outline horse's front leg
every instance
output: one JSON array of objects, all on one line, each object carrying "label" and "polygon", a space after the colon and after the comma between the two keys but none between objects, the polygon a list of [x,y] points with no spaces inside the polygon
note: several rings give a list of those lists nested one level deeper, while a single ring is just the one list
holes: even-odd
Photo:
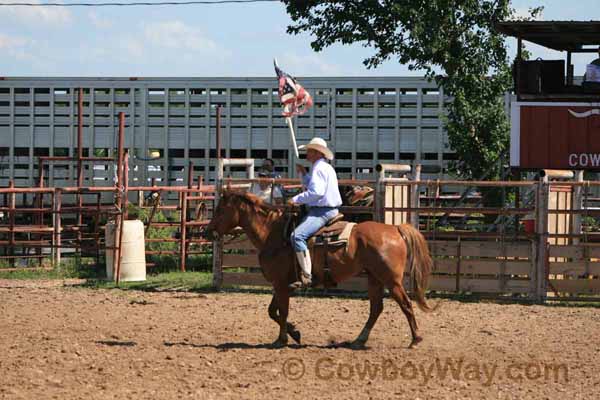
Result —
[{"label": "horse's front leg", "polygon": [[286,287],[275,287],[275,291],[274,298],[277,304],[277,307],[279,312],[278,319],[280,330],[278,338],[273,344],[274,347],[282,347],[287,345],[288,341],[288,325],[287,320],[289,309],[289,289]]},{"label": "horse's front leg", "polygon": [[368,294],[370,302],[370,311],[368,319],[357,339],[351,343],[351,348],[358,349],[364,348],[368,340],[371,331],[383,310],[384,286],[375,278],[370,271],[368,274]]},{"label": "horse's front leg", "polygon": [[[269,317],[279,325],[279,317],[277,297],[276,293],[274,293],[270,304],[268,309]],[[292,322],[286,322],[286,327],[287,333],[296,343],[301,344],[301,334],[299,330],[298,331]]]}]

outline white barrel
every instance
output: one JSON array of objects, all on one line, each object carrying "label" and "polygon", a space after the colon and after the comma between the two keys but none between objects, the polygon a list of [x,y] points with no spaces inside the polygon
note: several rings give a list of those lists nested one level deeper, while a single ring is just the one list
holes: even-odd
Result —
[{"label": "white barrel", "polygon": [[[144,226],[141,220],[125,220],[123,226],[123,239],[121,242],[121,252],[120,281],[146,281],[145,241],[144,236]],[[116,232],[116,225],[114,221],[111,221],[106,224],[105,231],[106,247],[115,247],[115,239],[118,239],[118,232]],[[106,272],[108,280],[117,280],[114,275],[115,263],[115,250],[111,249],[106,249]]]}]

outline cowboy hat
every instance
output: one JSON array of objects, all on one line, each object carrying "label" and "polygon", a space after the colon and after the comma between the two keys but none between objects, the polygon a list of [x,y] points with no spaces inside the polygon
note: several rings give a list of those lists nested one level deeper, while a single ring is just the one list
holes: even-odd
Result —
[{"label": "cowboy hat", "polygon": [[334,159],[332,151],[328,148],[325,140],[319,137],[313,137],[308,144],[299,146],[298,149],[301,150],[308,149],[312,149],[321,153],[324,155],[326,159],[330,160]]}]

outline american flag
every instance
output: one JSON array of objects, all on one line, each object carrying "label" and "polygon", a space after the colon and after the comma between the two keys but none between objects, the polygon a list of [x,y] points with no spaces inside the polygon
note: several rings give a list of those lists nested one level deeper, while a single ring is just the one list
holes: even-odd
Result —
[{"label": "american flag", "polygon": [[285,117],[291,117],[304,114],[313,104],[312,96],[291,76],[279,68],[275,60],[274,65],[278,80],[280,102],[282,103],[283,109],[282,115]]}]

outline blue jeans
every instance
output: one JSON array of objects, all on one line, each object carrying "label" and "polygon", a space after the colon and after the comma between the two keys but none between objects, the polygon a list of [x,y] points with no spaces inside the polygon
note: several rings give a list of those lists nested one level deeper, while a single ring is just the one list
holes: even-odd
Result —
[{"label": "blue jeans", "polygon": [[325,226],[327,222],[338,214],[338,208],[322,207],[314,207],[309,209],[308,213],[304,219],[291,234],[291,242],[293,245],[296,252],[307,251],[307,240],[320,229]]}]

